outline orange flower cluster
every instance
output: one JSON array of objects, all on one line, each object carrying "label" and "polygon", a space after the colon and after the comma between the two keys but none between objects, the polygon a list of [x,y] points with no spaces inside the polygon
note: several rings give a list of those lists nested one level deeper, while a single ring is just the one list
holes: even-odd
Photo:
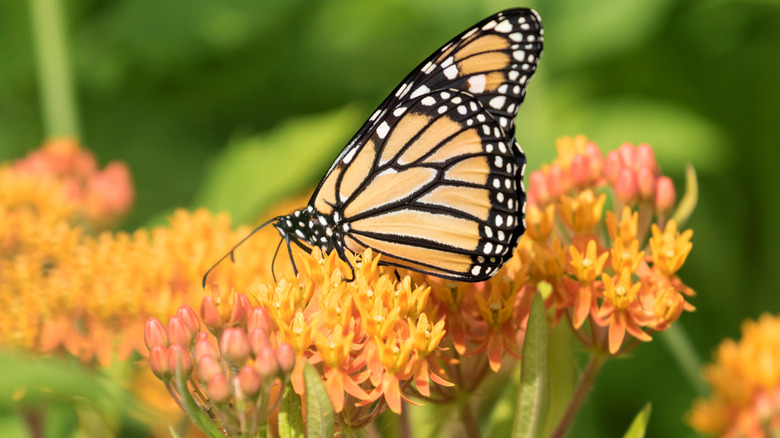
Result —
[{"label": "orange flower cluster", "polygon": [[103,170],[99,170],[94,156],[89,152],[81,148],[76,140],[70,137],[51,140],[12,166],[13,173],[36,179],[43,179],[58,182],[65,198],[78,208],[75,212],[84,219],[83,225],[103,227],[112,223],[127,212],[133,203],[134,193],[129,171],[123,162],[111,162]]},{"label": "orange flower cluster", "polygon": [[[694,294],[676,275],[691,249],[692,231],[678,232],[675,220],[665,220],[675,201],[674,189],[669,178],[661,175],[650,146],[625,144],[603,157],[597,145],[582,136],[574,138],[562,138],[557,143],[559,154],[553,164],[531,174],[526,221],[528,229],[519,246],[520,257],[529,265],[531,285],[550,291],[546,296],[547,305],[554,308],[556,322],[564,315],[584,345],[614,354],[621,352],[627,332],[636,339],[647,342],[651,338],[648,332],[664,330],[685,311],[695,309],[685,299]],[[608,200],[615,210],[603,213]]]},{"label": "orange flower cluster", "polygon": [[748,320],[742,324],[742,339],[738,342],[728,339],[722,342],[715,353],[715,363],[706,366],[704,370],[704,378],[712,386],[712,393],[709,399],[699,399],[694,402],[692,410],[688,413],[687,421],[691,427],[701,433],[729,438],[755,438],[780,436],[780,316],[765,314],[756,321]]}]

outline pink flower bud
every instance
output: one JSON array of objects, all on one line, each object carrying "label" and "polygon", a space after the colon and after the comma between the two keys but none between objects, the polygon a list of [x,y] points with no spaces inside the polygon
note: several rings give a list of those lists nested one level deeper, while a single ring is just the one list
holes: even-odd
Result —
[{"label": "pink flower bud", "polygon": [[154,375],[164,382],[171,380],[172,375],[168,360],[168,350],[164,345],[159,344],[153,346],[150,350],[150,355],[149,359],[150,367]]},{"label": "pink flower bud", "polygon": [[615,187],[615,196],[621,201],[628,204],[635,202],[637,197],[638,192],[637,185],[633,172],[626,168],[625,168],[620,171]]},{"label": "pink flower bud", "polygon": [[248,340],[253,354],[256,358],[262,350],[270,346],[270,340],[267,332],[262,329],[256,328],[249,333],[249,337]]},{"label": "pink flower bud", "polygon": [[604,164],[604,160],[600,149],[597,144],[593,142],[586,143],[585,154],[588,158],[589,163],[590,167],[590,176],[592,182],[600,178],[602,175]]},{"label": "pink flower bud", "polygon": [[621,162],[619,154],[615,151],[610,151],[607,155],[605,160],[604,167],[604,174],[607,180],[611,185],[615,185],[617,181],[618,176],[623,166]]},{"label": "pink flower bud", "polygon": [[635,154],[636,164],[638,168],[644,167],[649,169],[653,172],[655,172],[657,168],[657,163],[654,151],[650,145],[646,144],[641,144],[637,146]]},{"label": "pink flower bud", "polygon": [[152,317],[147,319],[144,330],[144,338],[147,348],[151,350],[152,347],[156,345],[168,346],[168,340],[165,326],[156,318]]},{"label": "pink flower bud", "polygon": [[547,185],[549,193],[552,197],[557,197],[568,192],[570,188],[570,182],[567,175],[558,164],[550,166],[547,176]]},{"label": "pink flower bud", "polygon": [[246,333],[241,329],[236,327],[226,328],[221,337],[220,346],[222,356],[232,364],[239,366],[245,365],[250,353],[250,345],[249,345]]},{"label": "pink flower bud", "polygon": [[528,203],[534,205],[541,205],[543,206],[549,203],[550,197],[547,186],[546,177],[542,171],[537,170],[532,172],[529,178]]},{"label": "pink flower bud", "polygon": [[261,380],[257,371],[253,367],[245,366],[240,371],[238,377],[238,383],[241,390],[247,397],[254,398],[259,392],[261,388]]},{"label": "pink flower bud", "polygon": [[247,325],[247,331],[251,333],[255,329],[263,329],[266,333],[270,333],[274,329],[274,324],[267,312],[264,308],[259,306],[253,308],[250,313]]},{"label": "pink flower bud", "polygon": [[211,402],[217,404],[225,403],[229,401],[231,393],[227,378],[224,374],[219,373],[213,376],[208,382],[206,393]]},{"label": "pink flower bud", "polygon": [[292,347],[289,343],[282,343],[277,347],[276,352],[277,361],[283,373],[289,373],[293,370],[295,363],[295,355],[294,351]]},{"label": "pink flower bud", "polygon": [[207,332],[200,332],[197,337],[195,342],[194,351],[194,357],[197,363],[200,359],[200,358],[206,355],[210,355],[215,357],[219,356],[219,352],[213,344],[208,338]]},{"label": "pink flower bud", "polygon": [[573,156],[570,166],[569,171],[572,183],[579,188],[584,188],[590,183],[590,168],[589,159],[583,155],[578,154]]},{"label": "pink flower bud", "polygon": [[213,296],[208,295],[203,298],[201,304],[200,313],[201,319],[208,328],[213,331],[220,330],[223,326],[220,316],[220,314]]},{"label": "pink flower bud", "polygon": [[177,315],[170,318],[168,325],[168,337],[171,344],[176,344],[184,346],[189,346],[194,339],[195,334],[190,331],[181,319]]},{"label": "pink flower bud", "polygon": [[243,294],[237,294],[234,300],[232,312],[228,325],[245,327],[250,309],[252,308],[251,303],[247,297]]},{"label": "pink flower bud", "polygon": [[183,346],[178,344],[174,344],[169,348],[168,355],[169,368],[173,371],[174,370],[180,369],[183,376],[188,377],[192,371],[192,367],[193,365],[191,356],[188,350]]},{"label": "pink flower bud", "polygon": [[618,154],[621,160],[622,165],[631,169],[635,169],[636,160],[635,159],[635,154],[636,150],[633,144],[629,143],[623,143],[618,149]]},{"label": "pink flower bud", "polygon": [[656,179],[654,173],[649,168],[641,167],[636,173],[636,178],[639,195],[642,200],[653,200],[655,191]]},{"label": "pink flower bud", "polygon": [[671,211],[675,204],[676,200],[676,194],[674,186],[671,179],[666,176],[661,176],[656,180],[655,197],[655,208],[659,214],[665,214]]},{"label": "pink flower bud", "polygon": [[188,306],[180,306],[176,314],[188,329],[191,333],[196,334],[200,332],[200,322],[195,312]]},{"label": "pink flower bud", "polygon": [[197,362],[198,366],[198,376],[200,381],[206,382],[210,381],[214,375],[221,374],[222,372],[222,368],[220,364],[218,359],[214,356],[208,355],[202,355]]},{"label": "pink flower bud", "polygon": [[264,381],[268,381],[274,379],[279,371],[279,365],[275,354],[274,353],[272,348],[266,347],[260,352],[255,361],[255,366],[259,375]]}]

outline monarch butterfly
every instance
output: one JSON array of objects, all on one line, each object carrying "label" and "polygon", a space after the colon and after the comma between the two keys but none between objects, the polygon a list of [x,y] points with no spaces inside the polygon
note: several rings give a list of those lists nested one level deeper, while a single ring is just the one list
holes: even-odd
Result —
[{"label": "monarch butterfly", "polygon": [[525,231],[525,194],[522,180],[525,168],[525,156],[514,137],[514,120],[542,50],[543,32],[540,16],[532,9],[518,8],[500,12],[485,19],[455,37],[418,66],[390,94],[340,153],[316,189],[307,206],[290,214],[273,218],[256,229],[236,245],[205,274],[203,281],[204,287],[209,272],[229,255],[232,259],[236,248],[254,233],[270,223],[281,233],[291,257],[290,241],[308,251],[315,246],[326,252],[336,251],[348,264],[345,249],[359,254],[368,248],[382,254],[381,263],[453,280],[473,282],[489,279],[512,256],[519,238]]}]

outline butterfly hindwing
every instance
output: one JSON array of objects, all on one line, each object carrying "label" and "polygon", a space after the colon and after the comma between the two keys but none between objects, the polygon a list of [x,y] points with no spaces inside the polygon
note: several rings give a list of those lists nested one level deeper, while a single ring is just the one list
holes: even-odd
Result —
[{"label": "butterfly hindwing", "polygon": [[506,140],[498,123],[474,96],[452,89],[420,96],[398,107],[392,124],[380,118],[379,127],[361,148],[337,166],[338,172],[330,176],[334,182],[326,181],[322,187],[333,187],[333,199],[337,198],[343,221],[350,225],[344,246],[357,253],[369,246],[384,255],[382,261],[449,278],[474,281],[479,278],[488,278],[512,253],[518,232],[522,235],[522,205],[524,200],[521,175],[524,160]]}]

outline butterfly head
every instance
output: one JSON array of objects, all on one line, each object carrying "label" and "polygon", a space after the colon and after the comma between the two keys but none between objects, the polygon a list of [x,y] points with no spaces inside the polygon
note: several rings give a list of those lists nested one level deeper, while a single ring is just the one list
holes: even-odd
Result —
[{"label": "butterfly head", "polygon": [[319,212],[310,205],[285,216],[281,216],[274,225],[283,237],[288,238],[296,242],[301,242],[313,247],[318,247],[325,253],[332,251],[340,238],[341,234],[334,219],[334,215],[327,215]]}]

